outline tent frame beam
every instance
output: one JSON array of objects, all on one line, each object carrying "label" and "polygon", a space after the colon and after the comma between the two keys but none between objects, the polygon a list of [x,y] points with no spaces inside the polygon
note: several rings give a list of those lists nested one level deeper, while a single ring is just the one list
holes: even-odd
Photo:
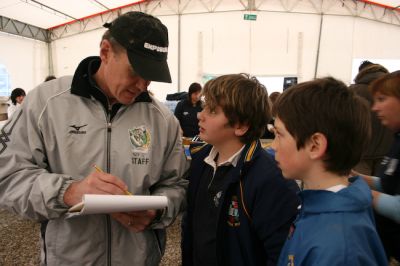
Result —
[{"label": "tent frame beam", "polygon": [[48,30],[41,28],[25,23],[12,19],[2,16],[0,16],[0,31],[14,35],[20,36],[37,40],[42,41],[48,43],[51,41],[50,37],[50,33]]}]

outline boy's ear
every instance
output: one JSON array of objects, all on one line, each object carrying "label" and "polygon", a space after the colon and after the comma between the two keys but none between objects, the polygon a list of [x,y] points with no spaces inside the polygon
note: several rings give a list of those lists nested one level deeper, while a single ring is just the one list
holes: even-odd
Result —
[{"label": "boy's ear", "polygon": [[326,138],[324,134],[317,132],[312,135],[306,145],[307,149],[310,159],[319,159],[325,156],[326,151],[328,143]]},{"label": "boy's ear", "polygon": [[241,137],[242,136],[248,131],[249,127],[247,124],[241,124],[237,123],[234,127],[235,131],[235,134],[237,137]]}]

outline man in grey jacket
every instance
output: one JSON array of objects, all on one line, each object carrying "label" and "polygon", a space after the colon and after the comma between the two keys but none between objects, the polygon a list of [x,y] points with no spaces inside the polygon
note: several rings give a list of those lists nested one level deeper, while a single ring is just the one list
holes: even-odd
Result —
[{"label": "man in grey jacket", "polygon": [[[178,121],[168,109],[148,94],[147,88],[151,81],[171,82],[167,61],[168,41],[167,28],[155,17],[139,12],[129,12],[106,24],[107,29],[100,44],[100,57],[88,57],[80,63],[73,77],[64,77],[41,84],[29,93],[22,108],[2,129],[0,135],[0,206],[27,218],[41,222],[41,265],[158,265],[165,248],[165,228],[173,221],[183,207],[187,183],[182,177],[187,168],[182,146]],[[70,207],[81,201],[83,194],[124,194],[127,189],[136,195],[165,195],[168,199],[168,207],[161,211],[152,210],[124,213],[103,214],[69,217],[67,212]],[[92,164],[98,164],[105,172],[93,171]]]}]

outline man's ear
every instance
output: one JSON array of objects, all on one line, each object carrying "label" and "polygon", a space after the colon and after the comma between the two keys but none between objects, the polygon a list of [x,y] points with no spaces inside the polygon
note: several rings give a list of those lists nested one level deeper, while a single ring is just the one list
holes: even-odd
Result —
[{"label": "man's ear", "polygon": [[248,124],[241,124],[237,123],[234,127],[235,131],[235,135],[239,137],[243,136],[247,132],[249,128]]},{"label": "man's ear", "polygon": [[308,141],[306,145],[306,149],[309,155],[310,159],[319,159],[325,156],[328,144],[326,136],[323,134],[318,132],[313,134]]},{"label": "man's ear", "polygon": [[102,40],[100,46],[100,55],[101,61],[106,63],[108,59],[109,59],[111,55],[112,49],[111,43],[107,40]]}]

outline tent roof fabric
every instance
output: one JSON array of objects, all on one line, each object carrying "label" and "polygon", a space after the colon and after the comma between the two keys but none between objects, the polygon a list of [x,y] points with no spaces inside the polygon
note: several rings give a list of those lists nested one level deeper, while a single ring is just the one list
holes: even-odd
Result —
[{"label": "tent roof fabric", "polygon": [[[0,16],[2,16],[44,29],[52,29],[79,20],[83,20],[97,15],[106,13],[120,8],[145,2],[162,2],[162,0],[142,0],[138,1],[126,0],[70,0],[66,1],[52,0],[1,0],[0,5]],[[400,0],[378,0],[370,1],[359,0],[359,2],[375,5],[385,8],[400,10]]]},{"label": "tent roof fabric", "polygon": [[0,4],[0,15],[9,18],[44,29],[48,29],[74,21],[83,19],[102,13],[108,12],[118,8],[143,2],[143,0],[138,1],[126,0],[70,0],[66,1],[52,0],[2,0]]}]

